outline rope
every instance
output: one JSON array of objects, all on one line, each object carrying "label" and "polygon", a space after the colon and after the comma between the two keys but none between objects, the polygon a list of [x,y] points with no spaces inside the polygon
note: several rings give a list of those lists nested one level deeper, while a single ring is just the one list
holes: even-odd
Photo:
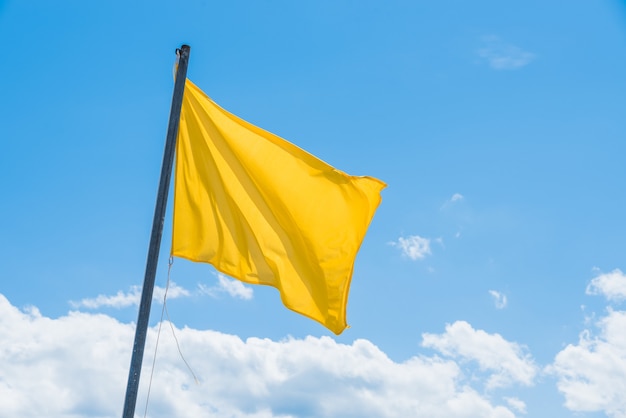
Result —
[{"label": "rope", "polygon": [[144,418],[146,418],[150,395],[156,360],[157,355],[157,351],[161,333],[161,329],[163,322],[164,314],[166,315],[179,353],[183,361],[197,384],[199,384],[199,380],[184,357],[182,352],[171,320],[166,306],[167,295],[170,283],[171,271],[174,260],[172,256],[169,257],[168,268],[167,280],[163,300],[163,304],[157,335],[153,359],[148,388],[144,412]]},{"label": "rope", "polygon": [[163,301],[163,305],[158,329],[157,336],[154,353],[147,394],[144,412],[144,418],[146,418],[151,390],[157,354],[157,351],[161,333],[161,329],[165,310],[165,303],[169,287],[171,270],[173,263],[173,257],[170,257],[169,260],[167,281]]},{"label": "rope", "polygon": [[181,358],[187,367],[192,376],[193,376],[195,383],[199,385],[200,383],[198,379],[190,366],[184,357],[184,356],[180,348],[178,340],[176,336],[174,328],[172,324],[172,322],[169,316],[169,313],[165,304],[164,303],[165,310],[172,333],[173,336],[177,346],[178,351],[181,357]]}]

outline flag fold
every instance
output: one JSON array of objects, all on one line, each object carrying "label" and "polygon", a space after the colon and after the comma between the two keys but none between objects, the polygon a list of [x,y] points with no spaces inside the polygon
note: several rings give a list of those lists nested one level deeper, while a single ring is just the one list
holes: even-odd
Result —
[{"label": "flag fold", "polygon": [[346,307],[355,258],[371,220],[381,200],[380,191],[387,185],[376,178],[350,176],[334,168],[294,145],[237,117],[221,108],[187,79],[183,100],[176,153],[173,232],[171,255],[197,262],[211,263],[218,271],[247,283],[273,286],[278,289],[284,306],[319,322],[338,335],[347,327]]}]

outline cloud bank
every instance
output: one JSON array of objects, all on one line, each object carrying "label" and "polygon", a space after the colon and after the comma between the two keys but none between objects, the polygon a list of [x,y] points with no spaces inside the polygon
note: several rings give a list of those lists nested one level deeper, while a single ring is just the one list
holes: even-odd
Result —
[{"label": "cloud bank", "polygon": [[[436,418],[510,418],[527,413],[526,401],[510,394],[515,387],[534,385],[542,369],[544,378],[554,379],[555,387],[565,398],[564,407],[573,412],[601,412],[612,418],[626,418],[626,312],[607,307],[606,313],[581,333],[577,342],[566,345],[546,367],[538,367],[526,346],[506,339],[501,335],[475,328],[464,320],[446,325],[443,333],[423,333],[421,346],[436,351],[430,356],[420,352],[402,363],[392,360],[372,342],[361,339],[343,345],[328,337],[288,338],[280,341],[258,338],[245,339],[215,331],[174,327],[181,349],[199,380],[197,384],[181,358],[168,326],[161,336],[148,412],[154,418],[177,416],[280,418],[346,417],[379,418],[404,416]],[[120,417],[134,333],[134,324],[123,323],[107,315],[89,312],[71,312],[59,318],[44,317],[36,308],[18,309],[0,294],[0,409],[2,416],[66,418],[91,417]],[[615,271],[597,276],[589,282],[588,293],[603,294],[610,300],[621,294],[623,272]],[[149,329],[137,413],[143,415],[157,326]]]},{"label": "cloud bank", "polygon": [[[181,348],[200,382],[196,384],[180,357],[171,333],[161,335],[148,412],[151,417],[187,416],[192,417],[341,417],[378,418],[403,416],[437,418],[512,418],[521,401],[495,400],[477,390],[467,378],[468,372],[455,359],[453,349],[451,358],[417,355],[403,362],[395,362],[370,341],[357,340],[347,346],[327,337],[276,341],[258,338],[243,340],[235,335],[185,328],[175,329]],[[106,315],[77,312],[55,319],[43,316],[34,308],[19,310],[0,294],[0,409],[5,416],[65,418],[74,417],[120,417],[135,325],[122,323]],[[150,328],[137,409],[142,416],[156,328]],[[507,351],[511,349],[502,338],[493,336]],[[451,330],[437,338],[447,339]],[[507,373],[517,379],[521,378],[514,373]],[[484,333],[480,336],[488,339],[490,334]]]}]

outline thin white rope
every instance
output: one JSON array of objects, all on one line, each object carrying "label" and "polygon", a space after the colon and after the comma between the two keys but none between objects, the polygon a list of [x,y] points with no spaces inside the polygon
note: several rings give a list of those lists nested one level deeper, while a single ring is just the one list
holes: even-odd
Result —
[{"label": "thin white rope", "polygon": [[146,418],[151,390],[157,354],[164,314],[165,312],[166,300],[170,282],[171,269],[173,264],[173,257],[170,256],[169,261],[167,279],[166,286],[163,298],[163,305],[158,329],[157,336],[154,353],[147,394],[144,412],[144,418]]},{"label": "thin white rope", "polygon": [[161,329],[163,322],[164,314],[166,315],[180,356],[193,377],[196,384],[199,384],[199,381],[183,354],[171,320],[169,314],[167,307],[167,295],[170,283],[171,271],[174,260],[172,256],[170,256],[169,261],[167,279],[163,300],[163,304],[158,330],[150,377],[144,413],[144,418],[146,418],[153,377],[155,366],[159,341],[160,339]]},{"label": "thin white rope", "polygon": [[168,319],[172,333],[173,336],[177,346],[178,351],[181,357],[181,358],[187,367],[189,371],[193,377],[196,384],[200,384],[199,380],[198,379],[190,366],[186,360],[183,354],[179,345],[179,342],[176,336],[175,332],[171,319],[170,319],[168,310],[165,304],[164,303],[165,308],[165,312]]}]

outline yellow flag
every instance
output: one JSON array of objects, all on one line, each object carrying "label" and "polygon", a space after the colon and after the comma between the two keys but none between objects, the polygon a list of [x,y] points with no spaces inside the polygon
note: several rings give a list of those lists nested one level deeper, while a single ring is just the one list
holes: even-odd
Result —
[{"label": "yellow flag", "polygon": [[193,261],[210,263],[219,271],[247,283],[269,285],[278,289],[285,306],[319,322],[338,335],[346,328],[346,306],[355,258],[370,222],[381,200],[380,191],[387,185],[375,178],[350,176],[332,167],[296,146],[233,115],[218,106],[188,79],[184,94],[177,145],[172,254]]}]

